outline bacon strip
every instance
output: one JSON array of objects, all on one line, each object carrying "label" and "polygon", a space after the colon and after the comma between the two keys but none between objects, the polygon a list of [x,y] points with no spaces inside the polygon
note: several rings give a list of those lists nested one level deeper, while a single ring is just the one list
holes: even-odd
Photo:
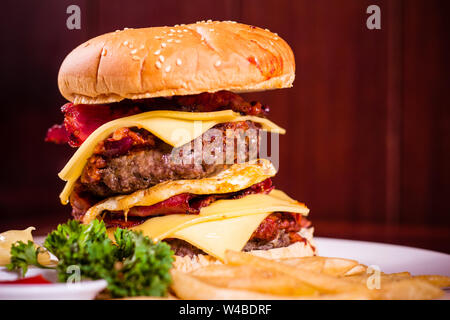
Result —
[{"label": "bacon strip", "polygon": [[45,142],[51,142],[57,144],[61,144],[68,143],[69,141],[69,135],[63,124],[59,125],[54,124],[51,128],[48,129],[47,134],[45,140]]},{"label": "bacon strip", "polygon": [[184,96],[177,96],[170,98],[159,98],[136,100],[125,100],[118,103],[103,105],[76,105],[72,103],[65,104],[61,109],[64,114],[64,120],[63,124],[53,126],[48,131],[45,141],[61,144],[66,143],[73,147],[79,147],[93,131],[103,124],[112,120],[152,110],[175,110],[197,112],[208,112],[229,109],[243,114],[259,116],[266,116],[269,111],[269,107],[258,102],[248,102],[238,95],[228,91],[221,91],[214,93],[204,93],[196,95]]},{"label": "bacon strip", "polygon": [[145,217],[160,215],[179,214],[199,214],[201,208],[206,207],[218,200],[223,199],[238,199],[250,194],[264,193],[266,194],[270,192],[273,188],[271,179],[269,178],[246,189],[234,193],[206,195],[198,195],[186,193],[177,195],[151,206],[139,206],[131,208],[128,213],[128,216]]},{"label": "bacon strip", "polygon": [[297,233],[302,228],[308,228],[312,223],[300,214],[294,213],[282,212],[284,213],[274,213],[268,216],[257,228],[252,235],[251,239],[255,239],[259,240],[268,241],[274,240],[278,234],[278,230],[283,230],[288,233],[292,243],[298,241],[301,237]]},{"label": "bacon strip", "polygon": [[[131,208],[127,215],[127,221],[125,221],[124,212],[110,212],[105,215],[104,220],[105,224],[109,227],[128,227],[140,224],[150,217],[163,215],[178,214],[198,214],[201,208],[208,206],[214,202],[221,199],[238,199],[250,194],[264,193],[265,194],[269,193],[274,187],[270,178],[265,180],[246,189],[237,192],[224,194],[202,195],[198,195],[186,193],[177,195],[151,206],[139,206]],[[88,209],[95,204],[95,199],[89,197],[89,195],[82,191],[81,185],[77,185],[71,195],[70,200],[73,209],[72,216],[80,221]]]},{"label": "bacon strip", "polygon": [[[78,147],[86,140],[88,136],[100,126],[105,123],[119,118],[128,116],[142,112],[142,110],[134,106],[125,106],[101,105],[76,105],[72,103],[67,103],[60,109],[64,114],[64,120],[63,124],[54,126],[47,131],[46,141],[58,143],[63,143],[67,142],[71,147]],[[55,129],[65,127],[68,140],[58,139],[57,136],[60,132]]]}]

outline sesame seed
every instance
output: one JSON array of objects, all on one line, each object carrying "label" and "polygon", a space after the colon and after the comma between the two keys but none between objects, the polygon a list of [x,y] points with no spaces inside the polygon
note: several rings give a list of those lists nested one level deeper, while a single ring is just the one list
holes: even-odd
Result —
[{"label": "sesame seed", "polygon": [[173,39],[168,39],[167,42],[169,43],[173,41]]},{"label": "sesame seed", "polygon": [[129,45],[128,44],[128,41],[124,41],[123,44],[125,46]]},{"label": "sesame seed", "polygon": [[179,29],[178,28],[177,32],[180,33],[183,31]]},{"label": "sesame seed", "polygon": [[162,37],[160,36],[155,36],[154,38],[158,40],[158,39],[162,39]]},{"label": "sesame seed", "polygon": [[216,60],[215,66],[218,67],[221,65],[221,61],[219,59],[217,62]]},{"label": "sesame seed", "polygon": [[174,27],[178,27],[180,25],[177,24],[175,25],[174,26]]},{"label": "sesame seed", "polygon": [[207,19],[207,23],[212,23],[212,20],[210,18],[208,21]]},{"label": "sesame seed", "polygon": [[182,62],[180,58],[178,58],[176,59],[176,63],[179,67],[182,63]]},{"label": "sesame seed", "polygon": [[160,61],[163,62],[164,62],[165,59],[164,56],[160,55],[159,58]]},{"label": "sesame seed", "polygon": [[170,29],[170,32],[177,32],[173,29]]},{"label": "sesame seed", "polygon": [[170,72],[171,68],[171,67],[169,64],[165,69],[166,72]]},{"label": "sesame seed", "polygon": [[127,26],[126,28],[125,26],[124,30],[128,30]]},{"label": "sesame seed", "polygon": [[166,43],[161,43],[161,47],[165,48],[166,47]]},{"label": "sesame seed", "polygon": [[161,51],[160,49],[156,50],[154,53],[155,55],[159,55]]},{"label": "sesame seed", "polygon": [[273,34],[276,36],[278,36],[278,34],[276,33]]},{"label": "sesame seed", "polygon": [[135,54],[132,58],[134,60],[140,60],[140,57],[136,56]]},{"label": "sesame seed", "polygon": [[183,29],[183,32],[188,32],[190,30],[187,29]]},{"label": "sesame seed", "polygon": [[268,42],[272,45],[275,44],[271,41]]},{"label": "sesame seed", "polygon": [[158,61],[157,60],[155,64],[156,68],[160,69],[162,66],[162,64]]},{"label": "sesame seed", "polygon": [[210,28],[209,31],[213,32],[215,30],[212,28]]},{"label": "sesame seed", "polygon": [[145,47],[146,46],[142,45],[141,44],[140,49],[144,49]]},{"label": "sesame seed", "polygon": [[106,56],[107,52],[108,51],[104,48],[103,47],[101,54],[102,56]]},{"label": "sesame seed", "polygon": [[137,49],[133,49],[131,52],[131,54],[135,54],[137,51]]},{"label": "sesame seed", "polygon": [[131,50],[133,48],[133,44],[130,43],[128,46]]},{"label": "sesame seed", "polygon": [[176,38],[175,43],[180,43],[182,41],[178,39],[177,40]]}]

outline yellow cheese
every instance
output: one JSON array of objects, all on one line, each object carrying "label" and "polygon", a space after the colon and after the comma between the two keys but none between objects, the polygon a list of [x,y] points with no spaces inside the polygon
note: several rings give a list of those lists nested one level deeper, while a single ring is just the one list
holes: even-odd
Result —
[{"label": "yellow cheese", "polygon": [[224,170],[210,177],[200,179],[167,181],[147,189],[139,190],[129,195],[123,195],[109,198],[91,207],[83,217],[83,223],[87,224],[97,217],[104,211],[126,211],[131,208],[137,206],[150,206],[165,200],[173,196],[184,193],[199,194],[203,195],[210,194],[220,194],[234,192],[244,189],[275,175],[276,171],[272,163],[269,160],[263,159],[243,163],[235,164]]},{"label": "yellow cheese", "polygon": [[151,218],[147,220],[142,224],[130,229],[140,231],[156,241],[171,237],[178,231],[196,224],[203,223],[215,220],[222,220],[241,216],[275,212],[288,212],[299,213],[306,216],[310,210],[303,204],[289,197],[283,192],[279,190],[274,190],[267,194],[257,194],[249,195],[239,199],[218,200],[210,205],[201,209],[199,215],[185,214],[176,214]]},{"label": "yellow cheese", "polygon": [[241,251],[250,238],[252,234],[262,222],[270,213],[258,214],[238,217],[217,221],[213,221],[197,224],[180,230],[173,234],[173,238],[177,238],[186,241],[210,255],[224,261],[225,250],[230,250]]},{"label": "yellow cheese", "polygon": [[[222,259],[226,249],[241,250],[263,219],[273,212],[292,212],[307,215],[309,211],[305,205],[291,198],[279,190],[274,190],[268,194],[257,194],[249,195],[239,199],[216,201],[209,206],[202,208],[198,215],[177,214],[151,218],[140,225],[130,228],[158,241],[168,238],[177,238],[188,242],[213,256]],[[112,234],[114,229],[110,229],[108,234]]]},{"label": "yellow cheese", "polygon": [[97,144],[101,141],[105,139],[117,129],[125,127],[134,127],[143,128],[150,132],[165,142],[175,147],[179,147],[193,140],[214,126],[220,123],[250,120],[260,124],[263,130],[284,134],[285,130],[266,119],[254,116],[243,116],[231,110],[224,110],[215,112],[192,112],[170,111],[152,111],[139,114],[114,120],[104,124],[95,130],[82,144],[59,174],[59,176],[62,180],[67,181],[66,185],[60,196],[61,201],[64,205],[68,203],[68,198],[73,188],[74,183],[80,176],[88,158],[91,156]]}]

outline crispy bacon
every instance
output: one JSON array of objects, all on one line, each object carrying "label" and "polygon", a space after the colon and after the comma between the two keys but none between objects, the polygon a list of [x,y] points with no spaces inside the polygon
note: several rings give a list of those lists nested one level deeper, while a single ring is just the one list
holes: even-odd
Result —
[{"label": "crispy bacon", "polygon": [[151,206],[139,206],[131,208],[128,213],[128,216],[146,217],[159,215],[180,214],[199,214],[201,208],[206,207],[218,200],[223,199],[238,199],[250,194],[264,193],[266,194],[270,192],[273,188],[271,179],[269,178],[246,189],[237,192],[225,194],[202,195],[198,195],[186,193],[177,195]]},{"label": "crispy bacon", "polygon": [[288,233],[291,241],[291,243],[299,241],[303,241],[303,238],[296,233],[302,228],[308,228],[312,223],[300,214],[296,213],[291,213],[285,212],[281,213],[277,212],[270,215],[262,222],[254,232],[250,240],[257,239],[257,240],[268,241],[274,240],[278,236],[279,230],[283,230]]},{"label": "crispy bacon", "polygon": [[[69,145],[73,147],[79,147],[93,131],[103,124],[110,121],[142,112],[142,110],[134,106],[121,106],[121,107],[109,105],[76,105],[72,103],[67,103],[60,109],[64,114],[64,124],[54,126],[48,130],[46,140],[47,141],[58,143],[63,143],[68,142]],[[59,139],[55,138],[60,131],[55,130],[64,127],[67,135],[67,140]]]},{"label": "crispy bacon", "polygon": [[177,104],[191,111],[202,112],[209,112],[230,109],[234,111],[249,115],[262,116],[266,116],[269,112],[269,107],[260,103],[255,101],[249,102],[245,101],[241,96],[229,91],[222,90],[214,93],[207,93],[207,92],[196,95],[173,97]]},{"label": "crispy bacon", "polygon": [[198,208],[193,208],[189,202],[195,195],[187,193],[183,193],[172,197],[156,204],[149,206],[139,206],[131,208],[128,213],[128,216],[133,216],[146,217],[158,215],[180,214],[198,214],[199,212]]},{"label": "crispy bacon", "polygon": [[208,112],[229,109],[243,114],[261,116],[266,116],[269,111],[269,107],[256,101],[248,102],[238,95],[228,91],[220,91],[215,93],[202,93],[197,95],[183,96],[177,96],[169,98],[159,98],[135,100],[125,100],[118,103],[103,105],[76,105],[72,103],[65,104],[61,109],[64,114],[64,122],[60,125],[56,125],[49,129],[45,140],[49,142],[60,143],[67,143],[73,147],[79,147],[93,131],[103,124],[112,120],[152,110],[176,110],[196,112]]},{"label": "crispy bacon", "polygon": [[[263,193],[268,194],[274,187],[270,178],[265,180],[246,189],[237,192],[224,194],[200,195],[185,193],[173,196],[163,201],[150,206],[137,206],[130,209],[127,215],[128,218],[147,218],[153,216],[176,214],[198,214],[201,208],[205,207],[218,200],[223,199],[238,199],[250,194]],[[82,184],[77,184],[70,197],[70,202],[73,208],[72,215],[75,219],[81,220],[81,219],[90,207],[92,207],[99,200],[83,190]],[[117,220],[124,220],[124,212],[111,212],[105,215],[105,223],[108,224],[111,219],[115,220],[114,225],[118,225]],[[143,223],[144,219],[135,219],[135,224]]]},{"label": "crispy bacon", "polygon": [[48,129],[47,134],[45,140],[47,142],[51,142],[57,144],[61,144],[68,143],[69,141],[69,135],[64,125],[55,125]]}]

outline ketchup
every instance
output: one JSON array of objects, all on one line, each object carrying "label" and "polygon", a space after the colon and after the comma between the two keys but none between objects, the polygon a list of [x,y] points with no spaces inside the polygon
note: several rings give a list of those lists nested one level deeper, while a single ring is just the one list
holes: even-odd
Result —
[{"label": "ketchup", "polygon": [[53,283],[51,282],[46,279],[41,275],[36,275],[38,276],[29,277],[21,279],[9,281],[0,281],[0,285],[5,284],[49,284]]}]

